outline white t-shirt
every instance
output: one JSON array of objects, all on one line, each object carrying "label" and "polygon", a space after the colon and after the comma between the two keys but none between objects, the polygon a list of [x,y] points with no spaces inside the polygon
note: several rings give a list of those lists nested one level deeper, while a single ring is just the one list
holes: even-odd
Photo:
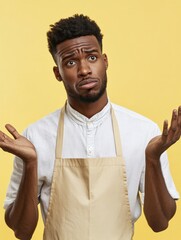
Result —
[{"label": "white t-shirt", "polygon": [[[140,198],[139,193],[144,197],[145,148],[150,140],[155,136],[160,134],[160,131],[157,125],[150,120],[132,111],[114,104],[112,104],[119,127],[122,146],[123,157],[126,163],[126,167],[128,190],[129,199],[132,217],[134,223],[141,214]],[[111,103],[110,102],[98,113],[89,119],[73,109],[67,104],[65,116],[64,127],[63,152],[62,151],[63,158],[87,158],[112,157],[116,156],[114,138],[110,110]],[[24,134],[34,145],[36,149],[38,157],[38,190],[42,213],[43,220],[45,220],[48,208],[51,185],[51,181],[53,172],[55,157],[55,149],[57,130],[59,117],[61,109],[56,111],[31,125],[25,130]],[[5,208],[15,200],[21,179],[23,167],[21,159],[15,157],[14,168],[9,186],[4,206]],[[161,163],[163,175],[169,192],[174,199],[178,199],[179,195],[177,192],[171,176],[166,153],[161,156]]]}]

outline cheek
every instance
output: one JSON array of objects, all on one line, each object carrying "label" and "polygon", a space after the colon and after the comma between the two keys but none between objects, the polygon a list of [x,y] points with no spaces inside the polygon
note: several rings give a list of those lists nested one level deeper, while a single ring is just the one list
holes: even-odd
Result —
[{"label": "cheek", "polygon": [[63,74],[62,79],[64,83],[64,85],[68,87],[69,88],[75,88],[75,87],[77,80],[75,73],[74,73],[71,71],[67,71],[67,72]]},{"label": "cheek", "polygon": [[95,67],[95,72],[97,72],[97,75],[101,78],[105,76],[106,70],[106,65],[104,64],[99,64],[99,66]]},{"label": "cheek", "polygon": [[76,76],[75,71],[71,69],[72,70],[67,70],[62,72],[62,78],[64,82],[71,83],[75,82],[76,78]]}]

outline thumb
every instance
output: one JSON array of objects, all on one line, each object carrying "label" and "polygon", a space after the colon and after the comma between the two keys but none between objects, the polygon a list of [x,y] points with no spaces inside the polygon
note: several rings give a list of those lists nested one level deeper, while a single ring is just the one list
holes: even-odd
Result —
[{"label": "thumb", "polygon": [[20,135],[17,131],[12,125],[8,124],[5,125],[6,129],[10,132],[8,133],[11,133],[14,138],[17,139]]}]

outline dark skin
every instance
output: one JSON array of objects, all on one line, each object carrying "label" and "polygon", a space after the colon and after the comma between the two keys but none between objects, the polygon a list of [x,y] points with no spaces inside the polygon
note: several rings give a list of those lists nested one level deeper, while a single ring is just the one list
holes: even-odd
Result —
[{"label": "dark skin", "polygon": [[[107,56],[101,52],[101,50],[97,40],[94,36],[83,36],[78,38],[77,38],[66,41],[57,45],[57,53],[55,57],[58,65],[53,68],[55,76],[58,81],[62,81],[66,90],[68,100],[71,106],[76,110],[84,115],[89,118],[98,112],[101,111],[108,101],[106,87],[100,97],[99,95],[100,91],[104,88],[107,80],[106,71],[108,64]],[[98,95],[99,97],[95,102]]]},{"label": "dark skin", "polygon": [[154,231],[158,232],[163,230],[167,228],[169,221],[174,215],[176,211],[176,204],[174,199],[170,195],[167,190],[161,169],[160,161],[159,161],[161,154],[165,151],[176,142],[180,139],[181,131],[181,105],[178,110],[173,110],[172,116],[171,123],[170,127],[168,129],[168,122],[164,120],[162,135],[154,138],[150,141],[146,149],[146,163],[145,186],[145,193],[144,212],[149,225]]},{"label": "dark skin", "polygon": [[15,235],[18,239],[24,240],[28,240],[32,238],[31,237],[34,231],[38,221],[38,211],[37,204],[38,206],[37,191],[37,186],[38,182],[37,177],[37,157],[35,149],[31,142],[24,137],[19,134],[14,127],[7,123],[6,128],[13,137],[12,139],[4,133],[0,131],[0,146],[3,150],[13,154],[19,157],[23,160],[23,173],[21,182],[16,199],[13,204],[8,207],[5,213],[5,220],[8,226],[14,231]]},{"label": "dark skin", "polygon": [[[107,56],[101,52],[97,39],[93,36],[85,36],[65,41],[57,45],[57,52],[55,56],[57,65],[53,69],[57,80],[62,81],[64,85],[70,105],[79,112],[89,118],[103,109],[108,101],[106,89],[106,83],[107,79],[106,72],[108,65]],[[13,229],[17,238],[24,240],[30,240],[36,227],[38,219],[37,181],[37,157],[35,149],[32,143],[18,133],[16,129],[7,123],[6,128],[12,137],[8,136],[0,130],[0,148],[5,151],[16,155],[22,159],[23,163],[23,170],[21,182],[15,201],[7,208],[5,215],[5,219],[8,226]],[[170,126],[165,121],[162,135],[158,136],[151,140],[146,149],[146,161],[145,192],[144,213],[151,228],[155,231],[160,231],[165,229],[168,225],[169,221],[175,213],[176,207],[175,200],[171,198],[167,190],[162,174],[159,161],[161,154],[179,139],[181,134],[181,106],[179,109],[174,111]]]}]

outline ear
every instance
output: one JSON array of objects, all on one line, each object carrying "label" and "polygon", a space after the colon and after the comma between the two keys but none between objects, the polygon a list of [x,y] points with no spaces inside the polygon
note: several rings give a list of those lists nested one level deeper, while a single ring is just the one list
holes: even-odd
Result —
[{"label": "ear", "polygon": [[54,74],[56,78],[58,81],[62,81],[62,78],[59,72],[59,70],[57,66],[54,66],[53,69]]},{"label": "ear", "polygon": [[108,59],[106,54],[103,54],[103,61],[104,59],[106,70],[108,67]]}]

